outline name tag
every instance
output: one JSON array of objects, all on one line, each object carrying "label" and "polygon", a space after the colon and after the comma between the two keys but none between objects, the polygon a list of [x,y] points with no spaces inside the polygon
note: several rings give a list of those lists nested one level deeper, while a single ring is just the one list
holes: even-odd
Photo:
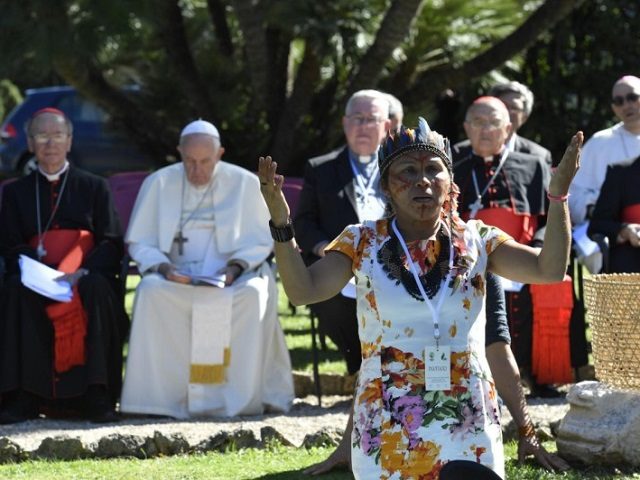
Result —
[{"label": "name tag", "polygon": [[451,390],[451,365],[450,361],[451,353],[449,346],[427,346],[425,349],[425,390]]}]

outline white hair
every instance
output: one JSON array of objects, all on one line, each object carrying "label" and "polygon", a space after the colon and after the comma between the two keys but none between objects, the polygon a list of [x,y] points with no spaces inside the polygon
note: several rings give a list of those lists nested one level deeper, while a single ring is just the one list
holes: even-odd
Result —
[{"label": "white hair", "polygon": [[181,136],[179,140],[179,145],[182,146],[186,144],[191,139],[195,139],[196,137],[201,138],[207,138],[211,139],[213,145],[216,150],[221,146],[221,143],[219,137],[217,137],[203,133],[192,133],[194,134],[189,134]]},{"label": "white hair", "polygon": [[534,93],[525,85],[516,81],[509,81],[511,82],[500,83],[491,87],[488,94],[492,96],[499,97],[506,93],[514,93],[520,95],[522,98],[525,115],[529,116],[532,110],[534,102]]},{"label": "white hair", "polygon": [[387,94],[377,90],[371,89],[366,89],[355,92],[349,99],[346,105],[345,110],[345,115],[349,115],[353,107],[354,102],[359,99],[380,100],[381,105],[381,112],[384,119],[388,119],[389,113],[390,103]]},{"label": "white hair", "polygon": [[387,93],[387,97],[389,104],[389,118],[393,118],[393,117],[397,118],[402,121],[404,114],[403,106],[401,102],[398,98],[391,94]]}]

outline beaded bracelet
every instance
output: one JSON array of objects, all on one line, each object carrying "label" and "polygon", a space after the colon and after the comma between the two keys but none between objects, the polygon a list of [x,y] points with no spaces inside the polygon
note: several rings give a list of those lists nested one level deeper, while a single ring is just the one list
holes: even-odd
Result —
[{"label": "beaded bracelet", "polygon": [[547,193],[547,197],[550,201],[561,202],[566,202],[568,199],[570,195],[569,193],[562,195],[553,195],[549,193]]}]

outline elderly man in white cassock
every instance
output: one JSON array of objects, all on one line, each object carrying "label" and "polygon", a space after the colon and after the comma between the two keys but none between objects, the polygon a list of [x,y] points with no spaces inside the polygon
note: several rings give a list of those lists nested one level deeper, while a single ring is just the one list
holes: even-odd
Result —
[{"label": "elderly man in white cassock", "polygon": [[269,215],[254,174],[221,160],[224,152],[216,126],[198,119],[186,126],[181,134],[178,149],[183,162],[160,169],[145,180],[136,201],[126,239],[130,253],[143,275],[136,292],[125,379],[120,408],[122,412],[164,415],[179,418],[220,415],[261,414],[266,410],[288,411],[294,395],[290,359],[277,317],[277,290],[271,269],[266,260],[272,250],[273,244],[268,225]]}]

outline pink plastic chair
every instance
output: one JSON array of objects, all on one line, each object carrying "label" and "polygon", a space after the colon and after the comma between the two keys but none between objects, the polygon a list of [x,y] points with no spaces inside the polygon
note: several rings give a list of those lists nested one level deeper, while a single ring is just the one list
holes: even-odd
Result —
[{"label": "pink plastic chair", "polygon": [[[108,182],[111,190],[115,207],[121,223],[123,234],[126,232],[134,204],[143,181],[148,176],[149,172],[143,171],[117,173],[108,178]],[[126,293],[126,279],[129,274],[138,274],[137,268],[131,262],[128,253],[125,253],[120,274],[120,282],[121,296],[123,303]]]},{"label": "pink plastic chair", "polygon": [[137,195],[142,183],[149,173],[144,171],[129,172],[117,173],[108,178],[108,182],[112,191],[115,207],[120,218],[123,232],[126,232],[132,211]]},{"label": "pink plastic chair", "polygon": [[282,189],[284,195],[290,208],[292,219],[295,215],[298,207],[300,194],[302,190],[303,183],[303,179],[298,177],[285,177],[285,180]]}]

